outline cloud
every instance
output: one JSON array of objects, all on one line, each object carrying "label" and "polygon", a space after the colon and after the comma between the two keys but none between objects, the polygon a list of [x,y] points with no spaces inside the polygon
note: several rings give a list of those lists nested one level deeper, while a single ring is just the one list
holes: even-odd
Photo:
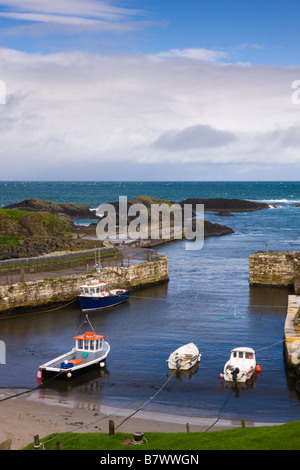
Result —
[{"label": "cloud", "polygon": [[21,13],[25,14],[29,12],[40,13],[51,15],[56,15],[84,17],[86,18],[90,17],[112,21],[120,20],[133,15],[139,15],[143,12],[140,10],[132,9],[113,6],[112,2],[101,0],[42,0],[1,0],[1,5],[6,6],[10,11],[11,18],[15,14]]},{"label": "cloud", "polygon": [[[59,29],[63,25],[68,28],[72,28],[76,27],[80,30],[84,29],[91,30],[106,30],[125,31],[134,30],[150,23],[144,19],[145,13],[141,10],[133,9],[114,6],[112,2],[97,0],[54,0],[50,1],[32,0],[15,0],[9,1],[5,0],[0,3],[7,9],[5,11],[0,12],[0,18],[21,21],[29,23],[34,32],[37,28],[37,24],[41,23],[43,24],[56,25]],[[23,32],[28,31],[28,27],[24,30],[24,26],[8,29],[8,33]],[[45,35],[48,30],[44,28]]]},{"label": "cloud", "polygon": [[118,55],[112,56],[79,52],[69,52],[45,55],[25,53],[8,49],[0,49],[1,79],[6,85],[6,104],[0,104],[1,143],[0,147],[1,179],[63,178],[78,177],[104,179],[108,168],[113,175],[120,167],[125,178],[136,174],[139,165],[145,175],[155,167],[166,168],[192,165],[195,172],[196,165],[235,166],[240,167],[291,164],[300,161],[299,149],[300,139],[300,106],[292,103],[292,82],[300,77],[300,68],[242,66],[238,64],[220,64],[216,62],[182,58],[154,60],[144,55]]},{"label": "cloud", "polygon": [[229,57],[228,53],[224,51],[213,50],[201,48],[195,48],[179,49],[175,48],[168,51],[161,52],[150,56],[154,59],[166,59],[171,58],[176,59],[189,59],[207,61],[215,61],[221,59],[225,59]]},{"label": "cloud", "polygon": [[181,130],[170,130],[161,134],[153,144],[154,147],[171,150],[176,152],[191,149],[198,149],[222,146],[227,144],[236,140],[236,137],[231,132],[215,129],[211,126],[207,125],[201,125],[190,126]]}]

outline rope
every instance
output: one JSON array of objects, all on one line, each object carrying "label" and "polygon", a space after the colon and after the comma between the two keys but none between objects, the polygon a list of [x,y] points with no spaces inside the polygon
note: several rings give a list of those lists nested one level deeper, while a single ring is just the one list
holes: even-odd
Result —
[{"label": "rope", "polygon": [[288,340],[284,339],[280,341],[272,344],[268,346],[255,350],[255,352],[261,351],[262,350],[267,349],[274,346],[278,344],[280,344]]},{"label": "rope", "polygon": [[16,394],[12,395],[11,396],[0,399],[0,403],[1,402],[8,400],[12,398],[18,397],[27,393],[29,393],[36,390],[40,388],[45,384],[43,383],[47,383],[55,378],[61,374],[63,373],[61,372],[60,372],[54,376],[50,378],[44,382],[33,388]]},{"label": "rope", "polygon": [[55,308],[46,310],[41,310],[34,312],[29,312],[22,314],[13,315],[5,316],[0,316],[0,320],[6,319],[9,318],[18,318],[22,316],[35,315],[41,313],[45,313],[61,309],[61,308],[65,308],[67,306],[71,304],[77,300],[78,296],[77,296],[67,303]]},{"label": "rope", "polygon": [[160,388],[156,393],[145,402],[131,414],[122,421],[115,429],[117,429],[126,421],[142,409],[161,392],[161,391],[171,379],[177,371],[178,370],[180,366],[178,366],[172,373]]},{"label": "rope", "polygon": [[219,420],[221,416],[221,414],[223,410],[227,404],[233,392],[235,385],[233,385],[229,392],[228,396],[222,406],[220,410],[217,419],[203,432],[208,432]]}]

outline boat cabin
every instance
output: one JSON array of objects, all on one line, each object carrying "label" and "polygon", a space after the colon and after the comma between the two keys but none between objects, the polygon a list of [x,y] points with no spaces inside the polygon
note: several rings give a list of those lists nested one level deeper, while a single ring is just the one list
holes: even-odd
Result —
[{"label": "boat cabin", "polygon": [[95,352],[100,350],[103,348],[103,344],[105,336],[101,335],[97,335],[92,332],[85,332],[87,333],[77,336],[73,337],[76,341],[75,346],[76,351],[79,351],[83,353]]},{"label": "boat cabin", "polygon": [[231,351],[231,361],[238,362],[236,361],[253,360],[255,359],[255,351],[251,348],[244,347],[242,348],[236,348]]},{"label": "boat cabin", "polygon": [[86,296],[105,296],[107,284],[105,282],[101,281],[92,281],[91,283],[80,286],[80,289],[81,295]]}]

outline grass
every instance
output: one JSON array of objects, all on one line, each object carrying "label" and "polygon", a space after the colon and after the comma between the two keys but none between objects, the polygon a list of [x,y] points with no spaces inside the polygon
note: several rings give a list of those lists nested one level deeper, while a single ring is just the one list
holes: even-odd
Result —
[{"label": "grass", "polygon": [[[45,450],[56,450],[56,442],[60,442],[63,450],[116,450],[129,451],[143,450],[141,451],[160,450],[166,451],[173,450],[261,450],[300,450],[300,421],[296,421],[280,425],[260,427],[238,428],[220,431],[209,432],[173,433],[144,433],[145,441],[143,445],[126,445],[122,442],[133,438],[132,434],[118,433],[111,437],[107,434],[103,433],[64,433],[51,435],[42,440],[45,442]],[[33,444],[23,449],[28,450],[33,449]]]},{"label": "grass", "polygon": [[29,212],[24,210],[14,209],[0,209],[0,215],[2,215],[10,217],[15,219],[19,221],[21,221],[24,217],[25,216],[29,214]]},{"label": "grass", "polygon": [[12,246],[13,245],[17,245],[21,242],[21,238],[20,237],[8,236],[0,236],[0,245],[8,245]]}]

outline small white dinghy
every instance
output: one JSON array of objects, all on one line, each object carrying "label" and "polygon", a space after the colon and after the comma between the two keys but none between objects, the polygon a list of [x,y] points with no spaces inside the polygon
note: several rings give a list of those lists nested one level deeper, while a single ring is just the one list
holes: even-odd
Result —
[{"label": "small white dinghy", "polygon": [[201,358],[201,353],[200,355],[199,350],[194,343],[189,343],[185,345],[180,347],[171,353],[167,361],[169,369],[187,370],[193,367],[196,363],[200,362]]},{"label": "small white dinghy", "polygon": [[256,364],[255,352],[252,348],[246,347],[239,347],[231,350],[231,354],[230,358],[226,363],[224,367],[224,373],[219,375],[226,381],[236,383],[242,383],[247,381],[251,379],[256,370],[260,372],[260,366]]}]

